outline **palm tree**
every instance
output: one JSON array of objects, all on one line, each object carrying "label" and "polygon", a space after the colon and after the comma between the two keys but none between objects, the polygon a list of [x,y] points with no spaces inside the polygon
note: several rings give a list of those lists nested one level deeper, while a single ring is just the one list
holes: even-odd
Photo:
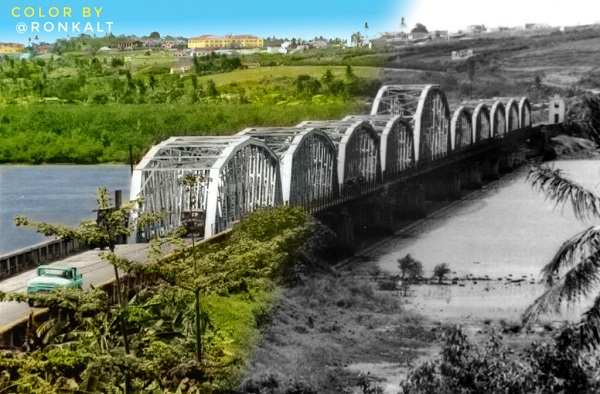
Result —
[{"label": "palm tree", "polygon": [[402,17],[401,19],[400,28],[401,26],[401,31],[404,32],[404,30],[406,27],[406,22],[404,17]]},{"label": "palm tree", "polygon": [[[594,225],[568,239],[559,249],[553,258],[542,270],[542,281],[546,287],[545,292],[530,305],[523,314],[523,319],[526,324],[531,324],[543,314],[550,313],[559,313],[562,305],[572,306],[583,299],[595,296],[593,303],[583,314],[579,325],[582,343],[587,346],[594,348],[600,344],[600,279],[600,225]],[[571,203],[576,218],[581,221],[592,219],[600,220],[600,198],[580,185],[564,177],[559,169],[538,166],[533,168],[528,175],[528,181],[536,188],[545,194],[547,198],[554,201],[557,206],[564,206],[567,202]]]}]

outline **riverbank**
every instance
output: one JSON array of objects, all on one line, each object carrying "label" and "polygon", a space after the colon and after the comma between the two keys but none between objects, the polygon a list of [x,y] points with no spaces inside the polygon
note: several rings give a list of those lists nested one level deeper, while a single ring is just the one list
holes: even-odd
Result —
[{"label": "riverbank", "polygon": [[[538,282],[540,269],[567,237],[583,226],[571,218],[567,209],[564,216],[552,212],[553,206],[523,181],[528,169],[524,167],[473,193],[398,231],[392,236],[375,242],[340,266],[312,275],[301,285],[288,289],[256,354],[248,378],[255,386],[278,382],[280,388],[293,383],[314,389],[320,393],[360,392],[357,386],[361,374],[366,375],[386,393],[398,393],[399,383],[413,366],[437,356],[443,342],[443,333],[451,327],[461,325],[473,340],[482,342],[493,328],[502,332],[506,343],[518,350],[537,340],[549,341],[565,317],[550,317],[526,331],[520,323],[520,314],[544,290]],[[398,274],[397,259],[409,253],[423,262],[426,277],[430,277],[434,266],[446,261],[452,270],[451,279],[456,278],[455,284],[442,285],[428,284],[412,286],[407,290],[381,291],[381,283],[389,283]],[[587,179],[584,184],[597,179],[600,167],[589,168],[587,172],[573,166],[575,162],[560,165]],[[552,226],[561,230],[554,232],[529,222],[540,216],[551,218]],[[495,209],[498,216],[511,225],[501,228],[498,221],[486,214],[486,209]],[[489,226],[492,236],[484,239],[476,237],[482,226]]]}]

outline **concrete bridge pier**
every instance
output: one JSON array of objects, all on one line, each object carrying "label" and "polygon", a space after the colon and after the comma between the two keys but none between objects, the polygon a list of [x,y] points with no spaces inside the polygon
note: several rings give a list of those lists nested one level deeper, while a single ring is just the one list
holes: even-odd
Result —
[{"label": "concrete bridge pier", "polygon": [[483,179],[488,180],[495,180],[499,179],[500,174],[499,167],[499,158],[496,156],[487,156],[482,164],[481,171],[481,175]]},{"label": "concrete bridge pier", "polygon": [[441,169],[431,174],[427,181],[426,198],[432,200],[444,201],[447,200],[456,200],[461,198],[461,177],[459,168],[453,165],[448,168]]},{"label": "concrete bridge pier", "polygon": [[509,173],[513,171],[515,167],[516,162],[512,159],[514,159],[511,153],[509,152],[501,152],[498,158],[498,162],[499,172],[504,173]]},{"label": "concrete bridge pier", "polygon": [[461,183],[461,187],[468,190],[479,189],[483,186],[482,177],[481,167],[479,161],[467,161],[463,166],[460,172]]},{"label": "concrete bridge pier", "polygon": [[354,244],[355,240],[354,235],[354,221],[352,215],[344,205],[343,207],[334,208],[320,213],[316,215],[319,220],[333,231],[337,235],[336,244],[336,249],[338,249],[335,253],[340,256],[350,256],[354,254]]},{"label": "concrete bridge pier", "polygon": [[352,215],[355,234],[376,235],[381,234],[386,235],[393,234],[394,230],[394,209],[389,200],[375,197],[368,200],[361,204],[356,204],[352,209]]},{"label": "concrete bridge pier", "polygon": [[396,205],[394,215],[395,216],[400,219],[405,219],[422,218],[426,216],[426,198],[425,187],[422,182],[411,182],[400,185],[402,186],[398,191],[396,197]]}]

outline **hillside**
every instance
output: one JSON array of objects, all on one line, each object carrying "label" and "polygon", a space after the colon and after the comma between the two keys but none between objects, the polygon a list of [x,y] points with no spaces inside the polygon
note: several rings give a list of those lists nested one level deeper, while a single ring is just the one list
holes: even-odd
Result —
[{"label": "hillside", "polygon": [[[543,30],[521,35],[513,32],[489,34],[468,37],[468,39],[432,42],[423,46],[408,46],[400,50],[397,56],[390,60],[390,67],[426,70],[425,75],[418,79],[424,81],[428,79],[440,84],[450,92],[449,96],[458,101],[469,94],[470,82],[467,73],[467,60],[455,61],[451,59],[452,51],[472,49],[474,56],[470,61],[475,63],[475,71],[473,85],[473,97],[487,97],[521,95],[527,95],[535,102],[543,101],[555,93],[568,96],[580,90],[597,89],[600,85],[598,62],[600,58],[600,26],[596,25],[567,29],[564,34],[556,29]],[[405,77],[395,73],[385,81],[398,80],[402,83],[416,82],[414,76]]]},{"label": "hillside", "polygon": [[[310,50],[286,55],[261,53],[250,55],[227,56],[214,53],[194,60],[178,58],[169,50],[98,52],[81,50],[41,56],[19,61],[6,57],[0,59],[0,103],[3,109],[0,119],[0,135],[4,142],[0,150],[0,163],[87,163],[124,162],[129,160],[129,145],[133,150],[133,161],[139,160],[151,145],[171,135],[202,135],[233,134],[248,126],[279,126],[292,125],[306,119],[335,119],[351,113],[366,113],[381,84],[439,84],[447,94],[452,110],[464,99],[515,96],[528,96],[533,104],[546,102],[555,94],[570,96],[585,90],[600,88],[600,70],[596,62],[600,57],[600,29],[596,26],[583,26],[562,32],[554,30],[530,32],[519,35],[511,33],[478,35],[459,40],[438,40],[416,45],[407,42],[397,47],[387,47]],[[451,51],[470,49],[476,54],[470,60],[452,61]],[[544,115],[534,114],[534,121],[544,121]],[[172,66],[180,66],[180,72],[171,71]]]}]

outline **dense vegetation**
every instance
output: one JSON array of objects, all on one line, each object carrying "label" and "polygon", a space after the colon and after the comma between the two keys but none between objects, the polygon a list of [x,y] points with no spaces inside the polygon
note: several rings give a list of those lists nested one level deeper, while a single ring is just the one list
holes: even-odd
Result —
[{"label": "dense vegetation", "polygon": [[[294,52],[286,55],[262,53],[240,56],[226,56],[213,53],[182,62],[169,51],[156,48],[133,51],[100,51],[101,47],[117,44],[117,37],[92,38],[84,35],[57,42],[54,53],[21,60],[5,56],[0,61],[0,163],[86,163],[125,162],[129,160],[129,145],[133,150],[133,160],[138,161],[151,145],[172,135],[209,135],[231,134],[250,126],[294,125],[300,120],[339,118],[348,114],[366,112],[366,102],[372,99],[382,83],[405,84],[439,84],[446,91],[452,105],[470,97],[519,96],[527,95],[534,102],[543,101],[555,93],[570,95],[582,87],[597,87],[597,71],[591,67],[593,48],[600,34],[598,29],[584,27],[561,33],[556,32],[521,36],[483,36],[468,40],[432,41],[425,45],[377,46],[372,49],[334,47],[326,49]],[[578,83],[567,86],[552,81],[552,70],[542,67],[549,61],[559,68],[575,61],[584,71]],[[476,55],[470,62],[451,61],[450,52],[463,49],[473,49]],[[410,69],[410,71],[379,73],[384,68]],[[581,50],[577,51],[570,42],[581,42]],[[179,66],[186,72],[170,72]]]},{"label": "dense vegetation", "polygon": [[471,343],[464,332],[459,328],[449,330],[445,335],[445,344],[438,359],[424,363],[412,370],[408,378],[401,385],[404,394],[497,393],[524,394],[529,393],[596,393],[600,388],[600,382],[596,374],[597,362],[593,354],[581,349],[579,336],[573,327],[566,327],[555,339],[554,343],[534,343],[523,351],[517,352],[505,345],[500,334],[492,332],[484,344]]},{"label": "dense vegetation", "polygon": [[267,106],[258,104],[247,104],[220,102],[211,102],[196,104],[87,105],[48,105],[40,104],[3,106],[0,117],[0,163],[88,163],[119,162],[124,163],[129,161],[129,146],[133,147],[133,159],[136,163],[153,144],[175,135],[228,135],[251,126],[294,125],[305,119],[324,119],[339,118],[347,114],[363,110],[360,103],[340,101],[322,105],[301,102],[296,105]]},{"label": "dense vegetation", "polygon": [[217,84],[209,76],[240,69],[240,58],[211,55],[195,60],[193,69],[185,74],[170,74],[170,65],[162,63],[165,52],[148,54],[151,64],[144,63],[134,66],[121,55],[100,57],[65,55],[43,59],[21,60],[6,57],[0,60],[0,89],[2,106],[0,112],[0,136],[3,142],[0,152],[0,163],[86,163],[125,162],[129,160],[129,146],[133,151],[133,160],[137,162],[150,146],[173,135],[215,135],[232,134],[250,126],[294,125],[302,120],[338,118],[353,112],[363,112],[363,99],[374,95],[380,84],[371,73],[356,73],[350,66],[344,71],[318,68],[319,74],[313,76],[309,68],[304,74],[282,72],[259,76],[247,70],[252,77],[246,79],[242,73],[237,80]]},{"label": "dense vegetation", "polygon": [[[109,259],[122,267],[157,279],[156,284],[148,286],[121,306],[109,304],[105,293],[99,290],[84,291],[67,289],[34,297],[36,305],[49,307],[67,319],[49,321],[38,326],[31,322],[25,353],[5,352],[0,354],[0,389],[13,392],[49,393],[77,390],[81,392],[129,393],[200,392],[229,392],[238,386],[260,329],[269,321],[270,311],[278,297],[277,285],[295,278],[295,263],[300,252],[310,250],[319,240],[310,237],[315,227],[308,215],[298,208],[285,207],[256,211],[241,222],[226,240],[216,243],[204,243],[175,253],[165,258],[155,255],[152,263],[143,266],[135,265],[119,259]],[[196,353],[195,295],[188,286],[200,285],[201,304],[202,357]],[[28,300],[22,293],[3,294],[2,299]]]}]

